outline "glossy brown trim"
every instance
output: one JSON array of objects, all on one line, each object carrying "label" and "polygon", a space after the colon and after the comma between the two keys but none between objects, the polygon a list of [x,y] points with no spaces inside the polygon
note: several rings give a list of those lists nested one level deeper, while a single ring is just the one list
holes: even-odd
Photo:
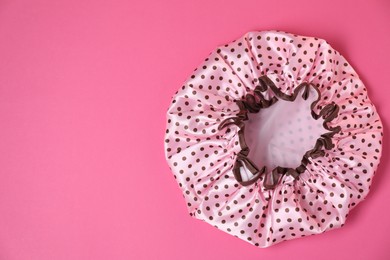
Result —
[{"label": "glossy brown trim", "polygon": [[[328,150],[333,148],[332,137],[341,130],[340,126],[334,127],[330,127],[326,124],[338,116],[339,106],[333,102],[322,108],[319,114],[314,113],[314,109],[321,98],[321,93],[315,84],[305,82],[298,85],[291,95],[285,94],[275,85],[273,81],[266,76],[263,76],[258,79],[259,85],[254,89],[253,94],[247,94],[244,99],[235,101],[240,110],[236,116],[225,119],[218,125],[218,131],[230,125],[236,125],[239,129],[238,134],[241,150],[237,155],[233,168],[233,173],[236,179],[241,185],[246,186],[253,184],[265,173],[263,185],[267,189],[274,189],[279,182],[281,176],[285,174],[290,175],[296,179],[306,170],[306,166],[309,162],[309,158],[317,158],[325,155],[324,149]],[[314,148],[306,152],[303,156],[301,163],[298,167],[294,168],[281,167],[279,166],[268,172],[265,166],[260,169],[248,157],[250,149],[246,143],[244,133],[245,125],[244,121],[248,120],[248,113],[257,113],[262,109],[269,107],[280,99],[288,101],[294,101],[303,88],[302,98],[307,101],[311,87],[317,91],[318,97],[311,105],[311,113],[313,118],[317,120],[321,117],[324,119],[323,126],[328,132],[320,136],[316,141]],[[242,181],[240,169],[244,165],[254,176],[248,181]],[[275,96],[269,100],[265,99],[262,93],[268,89],[271,89]]]}]

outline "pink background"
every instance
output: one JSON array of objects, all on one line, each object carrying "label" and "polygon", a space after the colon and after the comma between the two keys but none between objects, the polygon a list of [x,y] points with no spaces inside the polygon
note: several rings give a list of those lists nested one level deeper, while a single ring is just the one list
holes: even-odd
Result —
[{"label": "pink background", "polygon": [[[369,1],[297,1],[174,1],[20,1],[2,0],[0,4],[0,260],[29,259],[38,260],[89,259],[299,259],[390,259],[390,194],[388,125],[390,121],[389,68],[390,54],[390,2],[385,0]],[[385,126],[384,153],[369,196],[351,214],[344,228],[320,235],[284,242],[267,249],[259,249],[189,216],[181,193],[165,161],[163,150],[165,116],[171,97],[193,70],[215,47],[235,39],[248,31],[276,29],[303,35],[324,38],[347,58],[366,84],[371,99],[376,105]]]}]

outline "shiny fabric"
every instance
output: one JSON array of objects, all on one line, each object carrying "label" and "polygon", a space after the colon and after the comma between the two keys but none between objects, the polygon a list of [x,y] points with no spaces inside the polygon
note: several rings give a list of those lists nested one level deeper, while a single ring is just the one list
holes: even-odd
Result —
[{"label": "shiny fabric", "polygon": [[[367,90],[355,71],[340,53],[335,50],[323,39],[300,36],[278,31],[248,32],[241,38],[215,49],[198,67],[175,94],[167,112],[167,127],[165,135],[165,152],[167,161],[184,196],[190,215],[259,247],[267,247],[285,240],[316,234],[343,226],[350,210],[366,197],[381,156],[382,124],[374,106],[367,95]],[[331,138],[332,146],[322,150],[316,158],[310,157],[300,175],[283,174],[277,181],[277,185],[272,189],[264,188],[265,175],[287,158],[287,164],[295,165],[303,150],[279,143],[276,150],[268,150],[275,135],[286,135],[289,142],[294,141],[305,148],[310,147],[310,128],[316,127],[321,118],[309,121],[302,117],[291,117],[292,125],[279,123],[266,130],[267,125],[277,121],[286,122],[299,105],[286,108],[281,107],[269,112],[265,109],[245,123],[245,134],[249,148],[253,147],[252,160],[258,164],[264,163],[268,166],[258,179],[249,185],[241,185],[233,174],[233,167],[242,148],[238,133],[244,125],[230,125],[222,129],[217,126],[226,119],[236,116],[241,112],[236,100],[243,100],[249,94],[253,94],[262,76],[269,78],[283,94],[291,95],[299,85],[306,82],[315,85],[320,92],[320,99],[310,111],[318,115],[331,104],[338,104],[338,115],[326,124],[329,128],[341,128]],[[239,177],[250,181],[251,177],[243,162]],[[266,100],[272,100],[276,94],[268,88],[263,94]],[[321,135],[323,129],[319,128],[314,134]],[[256,165],[259,170],[265,165]]]}]

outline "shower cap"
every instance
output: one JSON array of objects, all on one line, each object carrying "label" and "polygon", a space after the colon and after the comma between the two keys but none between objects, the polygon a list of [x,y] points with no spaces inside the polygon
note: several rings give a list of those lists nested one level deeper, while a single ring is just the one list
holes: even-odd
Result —
[{"label": "shower cap", "polygon": [[218,47],[200,64],[173,97],[167,112],[167,125],[165,135],[165,153],[168,164],[184,196],[189,214],[193,217],[204,221],[219,229],[259,247],[267,247],[286,240],[317,234],[343,226],[350,211],[367,196],[374,175],[380,160],[382,147],[382,123],[362,81],[346,59],[327,42],[318,38],[301,36],[279,31],[247,32],[239,39]]}]

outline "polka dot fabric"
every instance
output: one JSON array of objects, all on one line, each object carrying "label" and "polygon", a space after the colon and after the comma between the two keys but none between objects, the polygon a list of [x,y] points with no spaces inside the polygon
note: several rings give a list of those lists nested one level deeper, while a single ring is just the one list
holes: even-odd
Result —
[{"label": "polka dot fabric", "polygon": [[[259,247],[267,247],[283,241],[319,233],[343,226],[350,210],[366,197],[381,156],[382,124],[374,106],[367,95],[367,90],[355,71],[340,53],[335,50],[324,40],[311,37],[305,37],[278,31],[248,32],[241,38],[215,49],[192,74],[175,94],[167,112],[167,127],[165,135],[165,152],[168,164],[185,198],[190,216],[207,222],[217,228]],[[265,172],[252,185],[244,186],[239,183],[233,173],[233,166],[242,148],[239,133],[241,125],[230,125],[222,129],[218,128],[223,120],[237,116],[241,110],[236,101],[245,99],[248,94],[253,94],[259,83],[259,79],[265,76],[272,81],[281,93],[291,96],[301,83],[310,83],[320,91],[320,98],[311,110],[318,115],[329,104],[337,104],[339,108],[338,115],[326,123],[328,127],[341,128],[331,138],[332,148],[324,150],[322,156],[309,158],[305,170],[296,177],[284,173],[273,190],[263,186]],[[272,100],[276,94],[269,89],[262,94],[266,100]]]}]

